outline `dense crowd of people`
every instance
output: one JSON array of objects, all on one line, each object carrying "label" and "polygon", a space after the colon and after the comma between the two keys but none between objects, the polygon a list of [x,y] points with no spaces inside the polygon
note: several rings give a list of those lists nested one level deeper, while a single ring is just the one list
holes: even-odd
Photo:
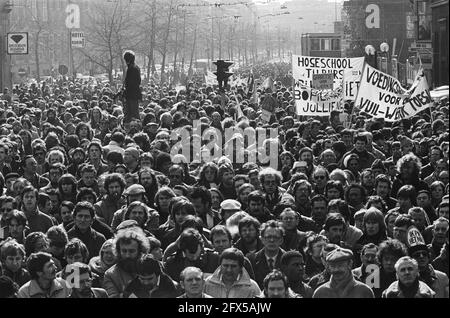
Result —
[{"label": "dense crowd of people", "polygon": [[[448,298],[449,246],[449,100],[436,101],[432,108],[407,119],[392,123],[369,117],[352,110],[351,122],[342,122],[342,112],[334,111],[326,117],[297,116],[286,65],[266,64],[252,68],[255,79],[286,72],[286,82],[276,77],[274,91],[258,88],[259,102],[252,98],[252,87],[237,86],[223,92],[205,84],[190,82],[182,91],[150,81],[142,89],[137,118],[125,110],[127,103],[116,96],[109,85],[70,79],[15,86],[10,93],[6,88],[0,98],[0,297],[45,298],[251,298],[255,297],[318,298]],[[277,106],[269,121],[264,121],[260,105],[269,96],[276,100]],[[241,133],[245,129],[267,136],[262,144],[255,143]],[[236,161],[236,152],[226,151],[239,143],[243,144],[244,162]],[[174,146],[180,142],[193,156],[173,152]],[[231,139],[216,138],[230,128],[237,128]],[[276,161],[275,166],[260,158],[263,152]],[[173,133],[181,130],[187,133],[187,140]],[[276,138],[269,137],[269,129],[277,131]],[[210,140],[222,140],[211,145]]]}]

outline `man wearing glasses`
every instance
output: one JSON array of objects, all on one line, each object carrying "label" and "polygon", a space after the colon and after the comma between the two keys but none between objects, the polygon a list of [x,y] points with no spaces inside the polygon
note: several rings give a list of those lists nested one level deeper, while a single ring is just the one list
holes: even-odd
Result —
[{"label": "man wearing glasses", "polygon": [[32,148],[33,156],[37,163],[36,172],[40,175],[41,175],[47,172],[48,165],[45,160],[47,152],[45,146],[42,144],[37,144]]},{"label": "man wearing glasses", "polygon": [[3,176],[5,176],[9,173],[12,172],[11,166],[6,162],[6,157],[7,159],[9,149],[7,145],[3,144],[1,145],[0,146],[0,172],[1,172]]},{"label": "man wearing glasses", "polygon": [[74,279],[72,287],[71,294],[68,298],[108,298],[108,295],[105,289],[99,288],[92,288],[92,274],[91,270],[89,266],[80,262],[76,262],[70,265],[72,272],[74,275]]},{"label": "man wearing glasses", "polygon": [[271,220],[261,226],[261,239],[264,246],[261,250],[255,253],[250,253],[248,256],[255,274],[255,280],[262,289],[263,287],[263,283],[265,276],[274,269],[280,269],[281,259],[282,255],[286,252],[280,247],[283,243],[284,234],[284,230],[281,224],[275,220]]}]

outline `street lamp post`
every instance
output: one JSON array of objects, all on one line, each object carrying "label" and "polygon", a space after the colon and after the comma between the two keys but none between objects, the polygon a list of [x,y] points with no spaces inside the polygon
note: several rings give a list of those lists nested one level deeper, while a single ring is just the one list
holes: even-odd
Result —
[{"label": "street lamp post", "polygon": [[0,88],[2,89],[5,87],[12,88],[11,59],[9,55],[7,55],[6,39],[6,35],[9,31],[10,25],[10,14],[12,10],[13,5],[11,0],[0,0]]}]

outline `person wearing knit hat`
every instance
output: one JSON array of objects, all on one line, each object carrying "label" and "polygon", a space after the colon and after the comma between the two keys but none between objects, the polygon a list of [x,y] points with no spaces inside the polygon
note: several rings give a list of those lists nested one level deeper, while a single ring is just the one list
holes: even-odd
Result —
[{"label": "person wearing knit hat", "polygon": [[356,280],[352,274],[353,256],[353,252],[350,250],[338,247],[326,255],[326,259],[327,267],[331,275],[330,281],[327,282],[319,287],[313,294],[313,298],[375,298],[371,288],[365,284]]},{"label": "person wearing knit hat", "polygon": [[430,252],[424,240],[422,235],[415,225],[408,228],[407,237],[408,253],[413,259],[417,261],[420,276],[420,280],[424,282],[436,293],[435,298],[448,298],[449,296],[448,289],[449,291],[449,280],[446,274],[437,270],[435,270],[431,264],[432,260],[430,257]]}]

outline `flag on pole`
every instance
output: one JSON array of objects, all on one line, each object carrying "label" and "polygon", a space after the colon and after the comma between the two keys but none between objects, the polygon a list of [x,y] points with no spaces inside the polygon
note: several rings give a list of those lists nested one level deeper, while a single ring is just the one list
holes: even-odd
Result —
[{"label": "flag on pole", "polygon": [[237,120],[242,117],[244,116],[244,114],[241,108],[240,102],[235,93],[234,96],[234,97],[236,101],[237,105],[237,115],[236,113],[237,117],[236,120]]},{"label": "flag on pole", "polygon": [[254,79],[253,70],[251,70],[251,73],[247,81],[247,88],[246,93],[247,95],[251,93],[254,88],[254,81],[255,83]]}]

